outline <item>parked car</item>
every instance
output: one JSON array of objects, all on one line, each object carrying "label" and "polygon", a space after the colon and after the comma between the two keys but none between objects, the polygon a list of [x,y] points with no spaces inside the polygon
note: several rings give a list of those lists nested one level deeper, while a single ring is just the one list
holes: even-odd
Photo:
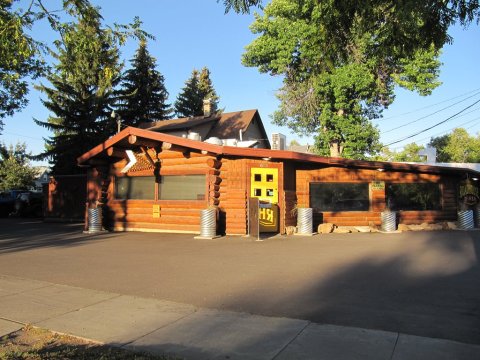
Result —
[{"label": "parked car", "polygon": [[24,190],[10,190],[6,191],[0,192],[0,217],[6,217],[13,212],[14,212],[15,208],[15,203],[17,198],[19,194],[20,194],[26,191]]},{"label": "parked car", "polygon": [[10,214],[13,216],[26,216],[41,217],[43,214],[43,193],[39,192],[34,192],[29,191],[18,194],[14,204],[14,211]]}]

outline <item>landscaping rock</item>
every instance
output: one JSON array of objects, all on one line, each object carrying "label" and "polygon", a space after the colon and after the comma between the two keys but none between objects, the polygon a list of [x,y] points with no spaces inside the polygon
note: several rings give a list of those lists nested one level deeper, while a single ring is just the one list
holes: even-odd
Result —
[{"label": "landscaping rock", "polygon": [[432,230],[442,230],[444,229],[442,224],[430,224],[429,229]]},{"label": "landscaping rock", "polygon": [[371,228],[368,226],[355,226],[354,228],[359,232],[363,233],[367,233],[371,232]]},{"label": "landscaping rock", "polygon": [[404,224],[398,224],[398,226],[397,230],[399,231],[406,232],[404,231],[409,231],[411,230],[409,226],[410,225]]},{"label": "landscaping rock", "polygon": [[456,223],[454,222],[447,222],[448,229],[453,230],[458,229],[458,227]]},{"label": "landscaping rock", "polygon": [[417,224],[412,224],[408,225],[408,226],[411,231],[420,231],[424,230],[424,226]]},{"label": "landscaping rock", "polygon": [[339,227],[335,228],[333,232],[336,233],[351,233],[351,230],[349,228],[345,227]]},{"label": "landscaping rock", "polygon": [[335,225],[331,223],[323,223],[318,226],[318,233],[324,234],[328,233],[332,233],[334,231]]},{"label": "landscaping rock", "polygon": [[287,226],[286,229],[286,235],[293,235],[296,231],[296,227],[294,226]]}]

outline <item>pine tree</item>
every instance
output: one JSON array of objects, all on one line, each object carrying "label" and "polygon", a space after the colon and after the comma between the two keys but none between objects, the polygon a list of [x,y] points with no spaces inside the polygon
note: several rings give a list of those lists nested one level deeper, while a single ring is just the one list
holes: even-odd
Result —
[{"label": "pine tree", "polygon": [[116,128],[110,114],[116,100],[113,88],[119,81],[119,75],[121,70],[117,40],[112,32],[102,27],[100,14],[96,8],[90,7],[81,14],[74,12],[76,22],[65,24],[62,31],[62,40],[56,43],[57,52],[53,55],[58,62],[54,67],[54,71],[47,77],[52,87],[41,85],[36,87],[47,95],[48,100],[42,100],[43,104],[53,113],[46,121],[35,120],[37,124],[53,131],[54,135],[46,140],[46,150],[35,159],[49,159],[54,174],[68,174],[81,172],[76,163],[76,158],[115,132]]},{"label": "pine tree", "polygon": [[212,105],[211,109],[211,113],[215,113],[218,108],[218,102],[219,98],[214,89],[210,77],[210,71],[205,66],[199,73],[198,70],[194,69],[190,78],[185,82],[185,86],[179,94],[175,103],[175,111],[178,117],[184,117],[199,116],[203,115],[203,101],[209,99],[210,99]]},{"label": "pine tree", "polygon": [[126,71],[123,77],[121,85],[119,112],[122,118],[122,124],[130,126],[137,126],[142,122],[152,122],[156,120],[160,120],[169,119],[173,110],[170,105],[166,103],[169,94],[165,88],[163,75],[156,68],[156,59],[149,54],[146,42],[142,40],[136,53],[134,58],[130,60],[132,68]]},{"label": "pine tree", "polygon": [[219,96],[217,95],[210,78],[210,72],[207,67],[203,67],[199,75],[199,85],[200,91],[204,100],[211,100],[211,113],[215,113],[218,108]]},{"label": "pine tree", "polygon": [[186,117],[199,116],[203,115],[203,97],[200,90],[199,85],[199,73],[195,68],[192,72],[191,77],[185,82],[185,86],[177,97],[177,99],[174,105],[175,107],[175,112],[178,117]]}]

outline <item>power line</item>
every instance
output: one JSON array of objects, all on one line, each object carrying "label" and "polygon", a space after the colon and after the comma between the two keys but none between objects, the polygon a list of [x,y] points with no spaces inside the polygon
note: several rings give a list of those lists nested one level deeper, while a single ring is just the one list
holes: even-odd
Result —
[{"label": "power line", "polygon": [[[465,130],[469,129],[480,124],[480,121],[476,120],[480,120],[480,117],[478,117],[465,122],[447,130],[439,132],[430,136],[429,136],[416,140],[417,143],[421,143],[432,138],[447,134],[448,133],[457,128],[463,127],[463,126],[471,123],[475,121],[477,121],[477,122],[472,125],[469,127],[465,128]],[[398,147],[393,148],[390,150],[398,150],[404,147],[400,146]]]},{"label": "power line", "polygon": [[426,115],[417,119],[391,129],[382,132],[385,134],[404,127],[434,115],[442,111],[452,107],[461,103],[473,97],[477,96],[480,92],[478,92],[466,98],[448,106],[434,112]]},{"label": "power line", "polygon": [[442,121],[435,124],[431,126],[416,133],[399,140],[392,142],[386,145],[387,146],[401,142],[414,137],[420,134],[430,130],[452,119],[463,112],[480,102],[480,99],[470,105],[461,110],[455,114]]},{"label": "power line", "polygon": [[378,121],[382,121],[402,116],[407,115],[436,106],[456,99],[470,94],[474,92],[476,92],[480,90],[480,88],[476,88],[478,89],[475,89],[457,96],[444,100],[434,104],[429,105],[413,110],[404,113],[378,119]]}]

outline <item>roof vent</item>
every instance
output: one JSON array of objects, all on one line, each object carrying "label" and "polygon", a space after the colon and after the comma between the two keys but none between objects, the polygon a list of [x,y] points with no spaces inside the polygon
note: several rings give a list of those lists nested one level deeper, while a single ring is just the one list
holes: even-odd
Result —
[{"label": "roof vent", "polygon": [[201,141],[201,137],[199,133],[195,132],[190,132],[187,137],[188,139],[192,140]]}]

